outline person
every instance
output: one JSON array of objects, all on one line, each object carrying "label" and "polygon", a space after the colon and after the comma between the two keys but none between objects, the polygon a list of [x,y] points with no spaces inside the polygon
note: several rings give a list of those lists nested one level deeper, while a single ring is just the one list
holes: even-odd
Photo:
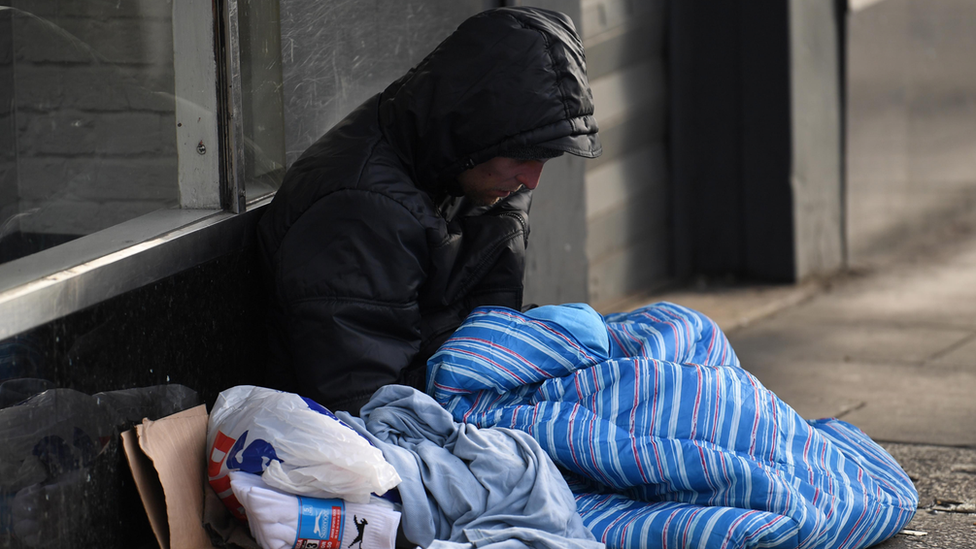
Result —
[{"label": "person", "polygon": [[258,241],[269,282],[268,328],[271,345],[268,385],[303,395],[333,410],[346,410],[355,415],[379,386],[396,383],[423,388],[427,360],[477,305],[497,305],[520,310],[530,200],[545,161],[565,153],[591,158],[601,153],[581,41],[570,19],[561,13],[531,8],[499,8],[471,16],[412,70],[369,99],[316,142],[288,169],[281,187],[258,225]]}]

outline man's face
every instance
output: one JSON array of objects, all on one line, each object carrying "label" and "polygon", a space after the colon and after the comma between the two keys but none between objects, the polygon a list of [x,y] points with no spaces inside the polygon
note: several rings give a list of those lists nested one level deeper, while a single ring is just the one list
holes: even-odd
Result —
[{"label": "man's face", "polygon": [[459,174],[457,180],[464,195],[479,205],[489,206],[517,191],[523,186],[529,189],[533,189],[537,187],[545,160],[520,160],[504,157],[495,157]]}]

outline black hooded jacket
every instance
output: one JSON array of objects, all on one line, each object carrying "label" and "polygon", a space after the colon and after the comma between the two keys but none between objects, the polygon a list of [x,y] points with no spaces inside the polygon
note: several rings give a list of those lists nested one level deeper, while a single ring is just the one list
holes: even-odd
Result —
[{"label": "black hooded jacket", "polygon": [[514,148],[539,145],[590,158],[601,153],[581,42],[569,18],[559,13],[529,8],[501,8],[471,17],[409,73],[363,104],[309,148],[289,170],[279,191],[258,225],[259,242],[271,285],[269,319],[272,361],[267,384],[307,396],[332,409],[356,413],[378,387],[399,382],[423,388],[426,361],[475,306],[492,304],[520,309],[530,194],[522,191],[489,208],[472,208],[460,199],[455,177],[465,170]]}]

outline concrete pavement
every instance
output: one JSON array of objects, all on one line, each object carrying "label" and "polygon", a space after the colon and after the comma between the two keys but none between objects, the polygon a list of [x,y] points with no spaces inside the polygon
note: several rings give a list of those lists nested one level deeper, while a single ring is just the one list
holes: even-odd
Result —
[{"label": "concrete pavement", "polygon": [[914,480],[921,496],[917,515],[904,531],[878,547],[893,549],[931,547],[976,548],[976,223],[958,223],[906,245],[898,253],[879,258],[852,273],[796,286],[746,286],[707,284],[654,296],[628,305],[628,309],[648,301],[668,300],[697,309],[714,318],[725,330],[744,367],[806,418],[839,417],[854,424],[887,448]]}]

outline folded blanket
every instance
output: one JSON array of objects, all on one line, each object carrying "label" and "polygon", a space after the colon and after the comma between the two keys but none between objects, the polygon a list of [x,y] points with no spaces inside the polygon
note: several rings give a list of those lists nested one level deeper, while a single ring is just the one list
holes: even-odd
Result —
[{"label": "folded blanket", "polygon": [[776,547],[845,548],[870,546],[896,533],[914,515],[918,492],[895,461],[856,427],[839,420],[806,421],[742,368],[720,328],[702,314],[673,304],[659,303],[632,312],[602,317],[586,305],[540,307],[525,314],[505,308],[478,308],[428,362],[428,392],[458,420],[475,425],[513,428],[531,435],[567,474],[585,525],[609,547]]}]

